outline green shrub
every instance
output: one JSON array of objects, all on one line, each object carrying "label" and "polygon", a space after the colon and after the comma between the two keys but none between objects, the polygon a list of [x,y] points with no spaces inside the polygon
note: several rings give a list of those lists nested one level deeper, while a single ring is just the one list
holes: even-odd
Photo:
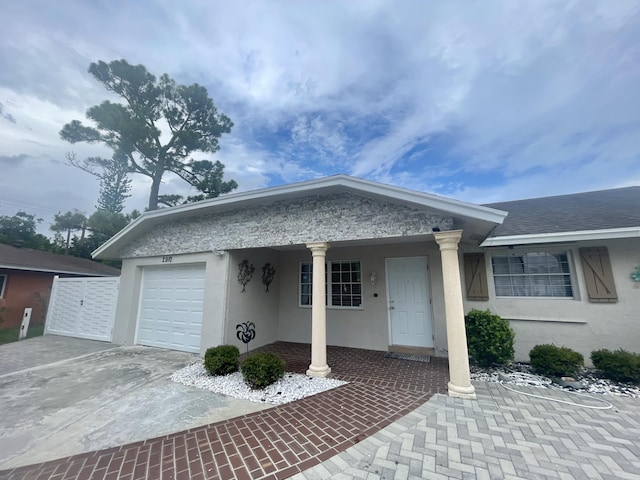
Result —
[{"label": "green shrub", "polygon": [[284,374],[285,368],[285,363],[280,357],[272,353],[256,353],[248,357],[242,362],[241,369],[244,379],[252,389],[261,389],[277,381]]},{"label": "green shrub", "polygon": [[628,352],[621,349],[612,352],[606,349],[591,352],[591,359],[596,369],[600,370],[605,377],[615,381],[620,382],[640,384],[640,354]]},{"label": "green shrub", "polygon": [[515,334],[509,325],[507,321],[498,316],[493,314],[488,310],[484,311],[473,309],[465,316],[465,322],[469,354],[473,362],[483,367],[487,367],[496,364],[508,364],[512,362],[514,357],[514,342]]},{"label": "green shrub", "polygon": [[584,365],[584,359],[583,355],[567,347],[560,347],[550,344],[535,345],[530,352],[530,363],[535,372],[547,376],[552,377],[575,376]]},{"label": "green shrub", "polygon": [[212,347],[207,350],[204,357],[204,365],[206,369],[210,374],[215,376],[226,375],[238,371],[239,367],[239,348],[233,345],[221,345],[216,347]]}]

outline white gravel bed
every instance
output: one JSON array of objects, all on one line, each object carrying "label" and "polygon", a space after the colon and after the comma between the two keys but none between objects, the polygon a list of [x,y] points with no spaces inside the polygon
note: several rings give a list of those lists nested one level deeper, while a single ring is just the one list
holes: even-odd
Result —
[{"label": "white gravel bed", "polygon": [[185,385],[192,386],[240,399],[244,399],[259,403],[267,403],[275,405],[283,404],[335,388],[348,383],[337,379],[309,377],[303,374],[291,373],[285,373],[283,377],[273,384],[262,390],[252,390],[244,381],[241,372],[237,372],[224,376],[213,376],[208,373],[202,363],[194,363],[175,372],[169,377],[173,381]]},{"label": "white gravel bed", "polygon": [[[499,367],[488,368],[471,367],[471,379],[477,381],[498,382],[502,381],[511,385],[534,386],[544,388],[563,388],[567,390],[575,390],[569,387],[561,387],[544,376],[535,375],[529,364],[515,363],[509,366],[498,368]],[[582,392],[609,395],[613,395],[640,398],[640,386],[617,383],[600,377],[593,371],[585,369],[576,379],[583,385],[584,389],[579,390]],[[509,381],[505,381],[505,375],[511,378]]]}]

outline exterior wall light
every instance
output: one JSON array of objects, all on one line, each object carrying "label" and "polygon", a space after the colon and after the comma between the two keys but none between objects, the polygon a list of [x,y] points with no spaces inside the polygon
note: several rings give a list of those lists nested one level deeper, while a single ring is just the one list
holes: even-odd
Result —
[{"label": "exterior wall light", "polygon": [[370,275],[370,281],[372,286],[374,286],[376,285],[377,277],[376,272],[372,272]]}]

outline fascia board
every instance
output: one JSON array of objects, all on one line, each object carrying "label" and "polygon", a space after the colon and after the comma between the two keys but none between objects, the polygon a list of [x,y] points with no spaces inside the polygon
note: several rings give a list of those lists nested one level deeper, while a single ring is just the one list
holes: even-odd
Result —
[{"label": "fascia board", "polygon": [[503,223],[504,219],[508,214],[508,212],[464,202],[449,198],[421,192],[409,190],[389,185],[384,185],[360,179],[348,178],[354,184],[358,184],[364,186],[360,190],[370,193],[393,198],[398,200],[444,211],[448,213],[499,224]]},{"label": "fascia board", "polygon": [[[212,207],[268,198],[281,195],[285,200],[288,195],[309,192],[320,188],[335,187],[349,187],[363,192],[384,196],[441,210],[456,214],[501,224],[508,213],[493,208],[476,205],[448,198],[377,183],[342,175],[338,175],[321,179],[237,193],[227,194],[223,196],[201,202],[146,212],[139,218],[152,218],[205,209]],[[134,226],[135,222],[129,225]]]},{"label": "fascia board", "polygon": [[624,228],[593,230],[589,230],[569,232],[560,232],[535,234],[504,236],[488,238],[479,245],[482,247],[489,247],[530,244],[553,243],[559,242],[616,239],[640,237],[640,227],[626,227]]},{"label": "fascia board", "polygon": [[125,236],[138,225],[144,222],[146,218],[150,218],[146,215],[149,213],[155,213],[153,212],[145,212],[140,216],[126,226],[120,231],[106,242],[91,253],[91,257],[95,258],[99,257],[102,253],[106,252],[111,246],[117,243],[119,239],[123,238]]},{"label": "fascia board", "polygon": [[70,275],[100,277],[105,277],[118,276],[101,273],[80,272],[76,271],[68,271],[56,269],[51,269],[32,267],[21,266],[11,265],[4,265],[0,264],[0,269],[36,272]]}]

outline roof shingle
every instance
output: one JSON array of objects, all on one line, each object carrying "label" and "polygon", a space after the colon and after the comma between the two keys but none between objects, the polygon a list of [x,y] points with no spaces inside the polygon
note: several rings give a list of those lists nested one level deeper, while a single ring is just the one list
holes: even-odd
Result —
[{"label": "roof shingle", "polygon": [[530,199],[489,204],[484,206],[509,212],[503,223],[495,228],[490,237],[547,233],[554,233],[634,227],[640,227],[640,186]]},{"label": "roof shingle", "polygon": [[120,276],[120,270],[110,266],[90,260],[81,258],[25,248],[17,248],[13,246],[4,244],[0,244],[0,268],[50,272],[94,276]]}]

